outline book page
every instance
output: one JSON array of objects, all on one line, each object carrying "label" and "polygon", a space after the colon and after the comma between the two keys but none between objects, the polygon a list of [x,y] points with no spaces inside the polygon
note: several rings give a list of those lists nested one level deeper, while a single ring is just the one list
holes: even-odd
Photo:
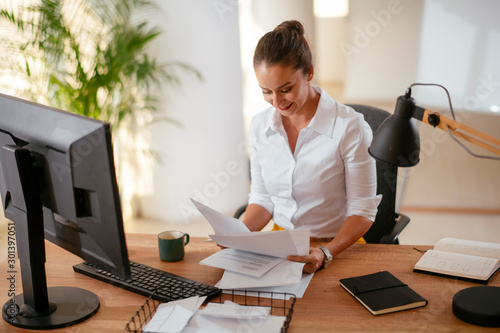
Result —
[{"label": "book page", "polygon": [[466,254],[485,257],[492,258],[500,259],[500,243],[495,243],[476,241],[467,240],[452,238],[444,238],[439,240],[434,247],[434,250]]},{"label": "book page", "polygon": [[486,280],[500,265],[500,261],[497,259],[460,254],[433,250],[428,250],[416,264],[414,268],[427,271],[474,279]]}]

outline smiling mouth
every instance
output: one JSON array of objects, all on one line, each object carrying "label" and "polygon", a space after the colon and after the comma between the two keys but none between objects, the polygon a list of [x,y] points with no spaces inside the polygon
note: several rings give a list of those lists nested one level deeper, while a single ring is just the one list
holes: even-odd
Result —
[{"label": "smiling mouth", "polygon": [[280,110],[285,111],[291,108],[291,107],[293,103],[290,103],[288,106],[284,107],[279,107]]}]

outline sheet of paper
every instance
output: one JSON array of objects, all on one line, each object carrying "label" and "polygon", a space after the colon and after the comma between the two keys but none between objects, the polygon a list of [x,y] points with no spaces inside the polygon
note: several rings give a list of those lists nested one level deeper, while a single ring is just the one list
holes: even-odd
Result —
[{"label": "sheet of paper", "polygon": [[144,327],[144,331],[151,332],[163,332],[174,333],[181,332],[188,323],[194,313],[190,311],[179,305],[175,305],[173,306],[165,307],[158,309],[154,316],[148,324]]},{"label": "sheet of paper", "polygon": [[179,305],[187,309],[192,312],[193,312],[197,311],[204,302],[206,300],[206,296],[194,296],[188,298],[172,301],[165,303],[160,304],[158,308],[167,307],[177,305]]},{"label": "sheet of paper", "polygon": [[274,267],[285,260],[285,259],[277,257],[260,254],[236,249],[227,248],[217,252],[201,261],[200,264],[211,266],[249,275],[256,277],[260,277]]},{"label": "sheet of paper", "polygon": [[225,318],[248,319],[261,319],[266,318],[269,314],[271,309],[270,307],[254,306],[245,306],[232,302],[226,302],[222,304],[220,303],[208,303],[204,309],[200,311],[202,315],[207,315],[217,317]]},{"label": "sheet of paper", "polygon": [[219,283],[219,288],[224,289],[241,289],[262,287],[279,286],[298,284],[301,280],[304,263],[299,263],[285,260],[260,277],[254,277],[244,274],[233,272],[226,270],[223,275]]},{"label": "sheet of paper", "polygon": [[[267,298],[284,299],[290,299],[292,295],[298,298],[302,298],[311,280],[314,275],[314,273],[309,274],[303,273],[302,278],[299,284],[280,286],[267,287],[251,288],[247,288],[243,290],[239,291],[240,290],[223,291],[223,293],[233,293],[239,295],[243,295],[259,297]],[[218,287],[218,283],[216,286]],[[276,293],[283,293],[281,294]]]},{"label": "sheet of paper", "polygon": [[249,232],[249,231],[245,224],[240,220],[225,215],[195,200],[190,198],[194,205],[207,220],[209,222],[216,234],[220,234],[223,235],[227,233],[234,232]]},{"label": "sheet of paper", "polygon": [[283,293],[294,294],[298,298],[302,298],[311,280],[315,273],[307,274],[303,273],[302,278],[299,284],[280,286],[263,288],[259,288],[258,291],[278,292]]},{"label": "sheet of paper", "polygon": [[249,319],[222,318],[203,315],[201,311],[200,311],[195,314],[182,332],[183,333],[223,333],[246,332],[256,332],[277,333],[282,332],[282,329],[287,318],[283,316],[276,316],[270,315],[265,318],[259,319],[254,318]]},{"label": "sheet of paper", "polygon": [[171,333],[178,332],[182,332],[193,315],[203,303],[207,296],[200,297],[196,296],[185,299],[160,304],[157,309],[153,317],[148,324],[144,326],[144,331],[153,332],[166,332]]},{"label": "sheet of paper", "polygon": [[294,255],[303,256],[309,254],[310,238],[310,229],[296,229],[294,230],[271,231],[251,232],[247,233],[241,232],[222,235],[208,235],[218,244],[227,247],[283,258],[287,258],[288,255]]}]

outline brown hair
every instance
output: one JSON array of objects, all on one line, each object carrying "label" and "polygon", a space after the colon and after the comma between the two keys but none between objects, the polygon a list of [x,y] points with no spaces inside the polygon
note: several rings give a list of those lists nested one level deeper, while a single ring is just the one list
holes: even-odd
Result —
[{"label": "brown hair", "polygon": [[285,21],[276,27],[274,30],[267,33],[260,39],[255,49],[253,61],[254,68],[264,62],[270,65],[278,64],[286,66],[291,66],[296,70],[301,69],[305,75],[310,69],[312,65],[312,56],[309,44],[304,34],[304,27],[300,22],[293,20]]}]

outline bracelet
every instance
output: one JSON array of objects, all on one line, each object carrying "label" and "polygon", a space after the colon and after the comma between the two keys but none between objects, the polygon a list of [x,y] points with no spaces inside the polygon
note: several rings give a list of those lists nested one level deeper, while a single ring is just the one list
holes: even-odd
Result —
[{"label": "bracelet", "polygon": [[321,268],[325,268],[329,266],[333,259],[333,257],[327,248],[323,246],[320,246],[319,248],[325,255],[325,257],[322,264]]}]

